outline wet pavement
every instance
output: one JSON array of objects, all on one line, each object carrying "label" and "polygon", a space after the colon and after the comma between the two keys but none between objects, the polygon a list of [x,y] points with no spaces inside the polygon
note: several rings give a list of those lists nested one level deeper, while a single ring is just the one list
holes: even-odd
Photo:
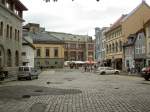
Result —
[{"label": "wet pavement", "polygon": [[150,112],[150,81],[146,81],[142,78],[133,76],[109,75],[99,75],[92,73],[87,72],[83,72],[79,70],[67,70],[48,70],[41,73],[38,80],[31,80],[33,81],[28,80],[16,81],[5,83],[0,84],[0,112]]}]

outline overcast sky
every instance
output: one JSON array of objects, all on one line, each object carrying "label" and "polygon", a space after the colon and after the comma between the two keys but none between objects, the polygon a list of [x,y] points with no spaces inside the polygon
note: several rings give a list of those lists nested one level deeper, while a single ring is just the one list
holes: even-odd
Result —
[{"label": "overcast sky", "polygon": [[[123,14],[126,14],[133,10],[134,8],[142,2],[142,0],[100,0],[100,2],[96,2],[96,0],[74,0],[74,2],[71,1],[73,0],[58,0],[58,2],[53,2],[53,0],[49,3],[46,3],[42,0],[20,0],[28,9],[28,11],[24,12],[24,18],[26,22],[24,24],[29,22],[38,23],[42,26],[40,27],[45,27],[47,31],[51,31],[62,32],[77,34],[89,35],[93,36],[94,34],[94,28],[97,27],[102,27],[109,26],[118,18]],[[147,3],[150,4],[150,0],[146,0]]]}]

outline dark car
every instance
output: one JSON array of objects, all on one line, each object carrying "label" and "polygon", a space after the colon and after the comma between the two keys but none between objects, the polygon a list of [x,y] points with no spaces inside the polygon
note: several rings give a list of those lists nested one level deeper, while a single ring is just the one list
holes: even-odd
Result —
[{"label": "dark car", "polygon": [[142,78],[143,76],[145,80],[149,80],[150,78],[150,67],[145,67],[141,70],[142,76]]}]

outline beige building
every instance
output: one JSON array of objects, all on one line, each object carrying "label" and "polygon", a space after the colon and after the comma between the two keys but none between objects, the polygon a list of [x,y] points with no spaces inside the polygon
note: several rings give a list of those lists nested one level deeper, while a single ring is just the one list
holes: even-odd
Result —
[{"label": "beige building", "polygon": [[4,71],[5,71],[9,74],[13,75],[16,74],[17,70],[17,67],[22,64],[21,56],[22,38],[22,22],[24,21],[23,18],[23,11],[27,10],[27,8],[18,0],[0,0],[0,66],[3,67]]},{"label": "beige building", "polygon": [[142,3],[138,5],[135,9],[128,14],[126,15],[122,15],[110,28],[106,33],[106,48],[107,54],[106,56],[108,65],[113,66],[115,68],[120,69],[124,68],[124,58],[123,47],[122,49],[123,44],[127,41],[127,37],[131,34],[134,34],[144,27],[144,25],[150,18],[150,8],[148,4],[144,1],[142,1]]},{"label": "beige building", "polygon": [[93,40],[91,36],[85,35],[78,35],[65,33],[57,32],[49,32],[49,34],[55,36],[60,39],[64,41],[65,45],[64,46],[64,56],[65,54],[64,60],[67,61],[71,61],[71,60],[75,61],[79,61],[94,60],[95,58],[95,40]]}]

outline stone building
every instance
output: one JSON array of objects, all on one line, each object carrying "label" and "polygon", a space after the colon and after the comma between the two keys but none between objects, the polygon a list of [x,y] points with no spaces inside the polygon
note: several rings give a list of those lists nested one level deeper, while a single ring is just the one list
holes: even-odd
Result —
[{"label": "stone building", "polygon": [[64,44],[64,49],[65,61],[71,61],[71,60],[75,61],[79,61],[94,60],[95,58],[95,40],[92,39],[92,37],[85,35],[78,35],[65,33],[57,32],[49,32],[49,34],[55,36],[60,39],[64,41],[65,45]]},{"label": "stone building", "polygon": [[21,55],[22,37],[22,22],[24,21],[23,18],[23,11],[27,10],[27,8],[18,0],[0,0],[0,65],[7,73],[8,71],[8,77],[10,74],[12,75],[16,74],[17,70],[17,67],[22,64],[21,59]]}]

